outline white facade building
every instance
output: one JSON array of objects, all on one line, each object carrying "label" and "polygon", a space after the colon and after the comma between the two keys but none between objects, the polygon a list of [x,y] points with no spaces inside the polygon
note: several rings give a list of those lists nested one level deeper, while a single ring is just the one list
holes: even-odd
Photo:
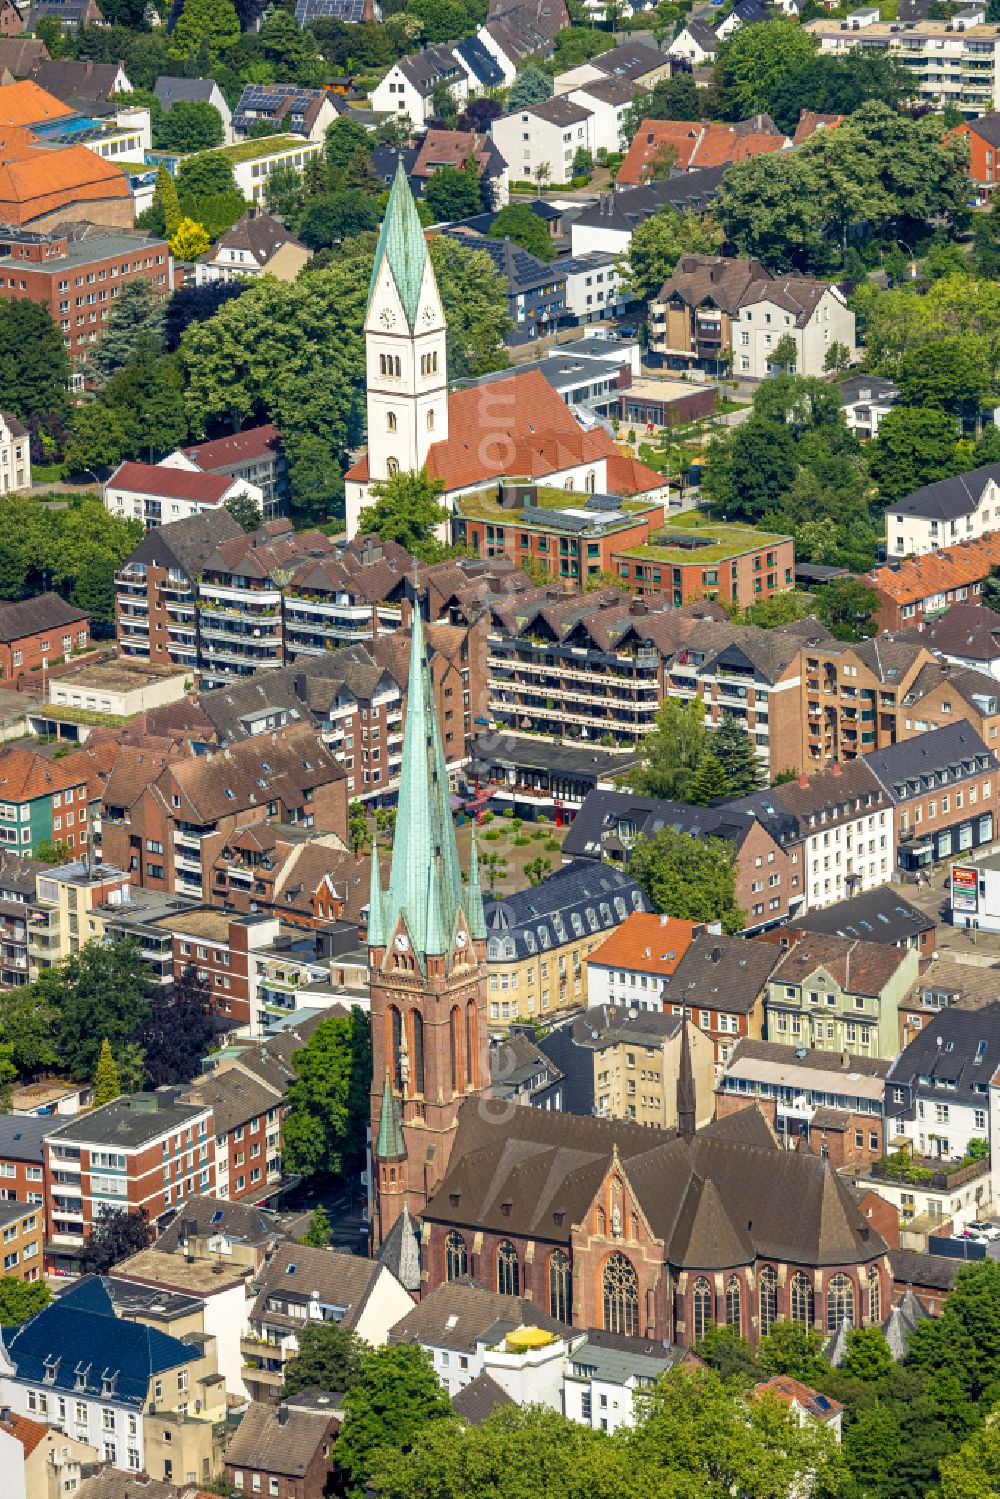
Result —
[{"label": "white facade building", "polygon": [[801,304],[793,306],[781,295],[782,290],[796,292],[799,286],[807,296],[811,278],[788,278],[787,283],[776,280],[773,293],[765,292],[751,305],[743,305],[733,323],[733,370],[752,379],[763,379],[777,370],[772,361],[773,350],[784,336],[792,337],[796,348],[795,373],[805,376],[822,377],[827,354],[832,344],[841,343],[848,349],[851,359],[855,357],[855,317],[838,288],[829,286],[812,306]]},{"label": "white facade building", "polygon": [[993,24],[968,24],[958,16],[950,20],[921,20],[904,26],[895,21],[880,21],[877,10],[858,11],[844,20],[820,19],[807,24],[806,29],[818,40],[822,54],[842,55],[861,45],[894,58],[911,73],[915,97],[937,109],[953,105],[967,118],[975,119],[1000,107],[1000,26]]},{"label": "white facade building", "polygon": [[967,473],[928,485],[889,507],[886,512],[886,554],[888,558],[927,555],[957,543],[977,540],[1000,529],[1000,465],[991,464]]},{"label": "white facade building", "polygon": [[11,414],[0,411],[0,494],[9,493],[29,489],[31,485],[30,441],[28,432],[17,418]]},{"label": "white facade building", "polygon": [[559,96],[494,121],[491,130],[493,138],[508,164],[512,179],[519,181],[542,180],[554,186],[566,186],[573,178],[573,161],[579,149],[596,150],[593,132],[594,115],[591,109],[566,96]]},{"label": "white facade building", "polygon": [[105,508],[114,515],[141,521],[150,529],[217,508],[232,499],[248,498],[263,510],[264,494],[259,486],[234,476],[204,473],[182,453],[176,452],[160,464],[152,465],[128,461],[121,463],[105,484],[103,497]]}]

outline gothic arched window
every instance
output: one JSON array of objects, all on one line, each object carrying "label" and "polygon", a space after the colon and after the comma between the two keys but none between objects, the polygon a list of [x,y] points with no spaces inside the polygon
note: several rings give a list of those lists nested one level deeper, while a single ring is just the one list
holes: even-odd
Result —
[{"label": "gothic arched window", "polygon": [[456,1006],[451,1013],[450,1034],[451,1056],[452,1091],[457,1094],[462,1088],[462,1058],[461,1017],[460,1012]]},{"label": "gothic arched window", "polygon": [[477,1009],[474,1001],[470,1001],[466,1007],[466,1070],[468,1087],[473,1088],[478,1085],[478,1022]]},{"label": "gothic arched window", "polygon": [[851,1280],[842,1272],[831,1279],[827,1292],[827,1330],[836,1331],[846,1319],[850,1327],[854,1325],[855,1304],[854,1299],[854,1290]]},{"label": "gothic arched window", "polygon": [[386,412],[386,426],[388,432],[393,433],[397,432],[397,418],[393,411]]},{"label": "gothic arched window", "polygon": [[419,1011],[413,1010],[410,1015],[411,1033],[411,1067],[410,1076],[411,1090],[422,1095],[425,1087],[424,1032],[423,1018]]},{"label": "gothic arched window", "polygon": [[881,1322],[881,1296],[879,1275],[876,1266],[871,1266],[868,1273],[869,1324],[877,1327]]},{"label": "gothic arched window", "polygon": [[393,1005],[390,1009],[390,1026],[391,1048],[389,1060],[390,1073],[393,1085],[398,1090],[402,1085],[401,1065],[402,1037],[402,1020],[400,1011]]},{"label": "gothic arched window", "polygon": [[500,1294],[515,1296],[520,1294],[519,1262],[516,1249],[508,1239],[500,1243],[497,1252],[497,1289]]},{"label": "gothic arched window", "polygon": [[569,1258],[564,1252],[557,1250],[549,1257],[549,1285],[550,1315],[560,1321],[568,1323],[571,1319],[572,1297],[572,1274]]},{"label": "gothic arched window", "polygon": [[759,1294],[759,1308],[760,1336],[767,1336],[777,1318],[777,1294],[778,1280],[777,1273],[772,1266],[764,1266],[760,1273]]},{"label": "gothic arched window", "polygon": [[702,1277],[695,1281],[693,1292],[693,1332],[695,1344],[699,1342],[705,1337],[709,1326],[713,1323],[712,1291],[709,1281]]},{"label": "gothic arched window", "polygon": [[790,1295],[790,1307],[791,1319],[803,1326],[812,1327],[815,1319],[814,1290],[811,1282],[805,1274],[798,1273],[792,1277]]},{"label": "gothic arched window", "polygon": [[609,1257],[605,1264],[602,1279],[604,1327],[608,1331],[635,1336],[638,1328],[638,1283],[635,1270],[629,1258],[617,1251]]},{"label": "gothic arched window", "polygon": [[726,1288],[726,1323],[727,1327],[736,1329],[738,1333],[741,1329],[741,1292],[740,1283],[737,1277],[734,1275],[729,1278]]},{"label": "gothic arched window", "polygon": [[450,1281],[463,1277],[467,1274],[468,1264],[467,1246],[464,1239],[458,1232],[452,1232],[447,1237],[445,1245],[446,1273],[446,1280]]}]

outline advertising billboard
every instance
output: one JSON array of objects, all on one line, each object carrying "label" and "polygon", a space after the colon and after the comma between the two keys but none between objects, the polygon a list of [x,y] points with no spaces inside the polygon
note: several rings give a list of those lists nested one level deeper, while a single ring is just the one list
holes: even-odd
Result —
[{"label": "advertising billboard", "polygon": [[975,867],[957,865],[952,867],[951,878],[951,886],[952,908],[954,912],[966,914],[976,914],[978,910],[978,874]]}]

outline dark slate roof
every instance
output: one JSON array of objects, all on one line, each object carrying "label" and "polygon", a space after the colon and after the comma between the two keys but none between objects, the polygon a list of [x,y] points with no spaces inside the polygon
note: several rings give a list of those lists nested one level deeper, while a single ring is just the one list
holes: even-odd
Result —
[{"label": "dark slate roof", "polygon": [[468,37],[455,44],[454,51],[467,65],[482,86],[498,87],[503,85],[504,73],[492,55],[477,37]]},{"label": "dark slate roof", "polygon": [[219,88],[214,79],[198,79],[161,76],[156,79],[154,92],[166,112],[178,102],[213,102],[213,96]]},{"label": "dark slate roof", "polygon": [[[182,1341],[143,1324],[127,1321],[116,1316],[108,1288],[102,1277],[88,1276],[75,1283],[66,1293],[23,1324],[12,1334],[6,1333],[4,1342],[18,1379],[40,1385],[48,1383],[59,1392],[76,1393],[78,1376],[86,1371],[84,1390],[91,1399],[101,1397],[104,1372],[117,1375],[114,1395],[108,1402],[143,1408],[151,1376],[192,1362],[198,1351]],[[53,1360],[58,1360],[54,1379],[46,1381],[46,1360],[51,1371]]]},{"label": "dark slate roof", "polygon": [[790,925],[801,929],[890,944],[901,944],[921,932],[935,930],[936,924],[933,918],[911,903],[893,886],[885,885],[819,910],[806,912],[794,918]]},{"label": "dark slate roof", "polygon": [[593,111],[571,100],[568,96],[559,95],[529,106],[526,111],[514,111],[514,113],[522,113],[526,112],[555,125],[563,127],[579,123],[592,116]]},{"label": "dark slate roof", "polygon": [[677,1004],[693,1008],[701,1007],[735,1013],[748,1013],[782,955],[780,949],[771,943],[700,932],[695,934],[690,945],[672,974],[663,978],[662,995],[664,1006]]},{"label": "dark slate roof", "polygon": [[893,403],[898,397],[898,387],[889,379],[867,375],[851,375],[840,382],[841,398],[841,405],[853,405],[859,402],[871,400],[883,403]]},{"label": "dark slate roof", "polygon": [[337,1415],[333,1401],[327,1410],[299,1409],[288,1403],[278,1407],[269,1403],[253,1402],[242,1418],[226,1452],[226,1466],[252,1469],[293,1479],[303,1479],[329,1435],[331,1420]]},{"label": "dark slate roof", "polygon": [[440,1347],[464,1353],[474,1352],[478,1343],[497,1328],[496,1342],[507,1332],[526,1325],[564,1335],[567,1328],[527,1298],[504,1295],[465,1278],[444,1282],[424,1297],[389,1333],[389,1342]]},{"label": "dark slate roof", "polygon": [[555,276],[554,267],[510,240],[466,233],[457,225],[443,232],[470,250],[482,251],[489,255],[496,269],[508,282],[508,294],[513,296],[530,291],[541,285],[551,283]]},{"label": "dark slate roof", "polygon": [[[278,1245],[255,1282],[259,1294],[250,1314],[254,1319],[266,1316],[267,1322],[282,1321],[285,1314],[273,1310],[267,1305],[272,1297],[301,1306],[307,1305],[315,1294],[322,1304],[341,1310],[337,1319],[347,1328],[354,1328],[383,1268],[381,1263],[329,1248],[321,1249],[287,1242]],[[289,1326],[296,1320],[288,1317]]]},{"label": "dark slate roof", "polygon": [[953,1289],[958,1272],[964,1261],[940,1255],[927,1254],[911,1249],[889,1250],[889,1260],[894,1280],[899,1283],[947,1292]]},{"label": "dark slate roof", "polygon": [[980,603],[956,603],[936,618],[922,622],[914,637],[915,641],[940,655],[974,661],[990,662],[1000,656],[1000,614]]},{"label": "dark slate roof", "polygon": [[886,508],[888,514],[917,516],[929,519],[952,520],[971,514],[979,505],[984,490],[989,482],[1000,483],[1000,463],[993,463],[960,475],[941,480],[921,488]]},{"label": "dark slate roof", "polygon": [[421,1287],[420,1250],[419,1239],[404,1201],[403,1210],[381,1244],[376,1257],[380,1263],[389,1268],[408,1292],[417,1293]]},{"label": "dark slate roof", "polygon": [[[650,837],[667,827],[699,837],[717,837],[741,846],[757,819],[755,815],[725,806],[715,808],[703,807],[643,796],[625,791],[607,791],[595,789],[586,796],[563,844],[563,857],[598,858],[609,852],[620,853],[630,846],[636,836]],[[777,841],[795,835],[791,821],[777,817],[759,819]]]},{"label": "dark slate roof", "polygon": [[54,593],[46,593],[33,598],[17,602],[0,602],[0,641],[7,643],[29,636],[44,630],[56,630],[88,620],[89,616],[87,612],[69,603]]},{"label": "dark slate roof", "polygon": [[990,113],[981,118],[967,122],[969,130],[994,147],[1000,147],[1000,114]]},{"label": "dark slate roof", "polygon": [[927,790],[943,789],[981,772],[997,768],[997,758],[974,729],[964,721],[958,721],[863,756],[865,762],[895,803]]},{"label": "dark slate roof", "polygon": [[732,9],[731,14],[737,17],[743,26],[768,22],[774,18],[776,13],[768,6],[760,4],[758,0],[737,0]]},{"label": "dark slate roof", "polygon": [[[962,1104],[988,1109],[988,1084],[1000,1065],[1000,1003],[994,1003],[976,1011],[950,1006],[940,1012],[917,1032],[893,1063],[887,1079],[886,1100],[887,1112],[894,1110],[890,1101],[891,1085],[906,1084],[916,1092],[953,1105]],[[894,1113],[907,1112],[907,1105],[896,1105]]]},{"label": "dark slate roof", "polygon": [[453,1410],[467,1424],[477,1426],[483,1423],[496,1409],[515,1403],[488,1373],[482,1373],[451,1398]]},{"label": "dark slate roof", "polygon": [[719,44],[717,36],[710,26],[696,19],[687,19],[684,29],[697,44],[708,54],[714,54]]},{"label": "dark slate roof", "polygon": [[61,1142],[81,1142],[124,1149],[135,1149],[169,1131],[185,1126],[205,1112],[206,1105],[178,1102],[176,1089],[163,1089],[153,1093],[138,1093],[124,1096],[88,1113],[58,1124],[53,1132]]},{"label": "dark slate roof", "polygon": [[31,1164],[42,1164],[44,1157],[43,1141],[58,1127],[60,1120],[54,1117],[36,1118],[6,1114],[0,1116],[0,1160],[22,1161]]},{"label": "dark slate roof", "polygon": [[683,173],[666,180],[602,195],[597,202],[582,211],[574,222],[581,225],[614,228],[630,232],[640,223],[666,206],[698,212],[707,210],[713,202],[727,165],[720,165]]},{"label": "dark slate roof", "polygon": [[224,506],[173,522],[150,531],[128,559],[152,565],[170,566],[172,562],[191,577],[200,572],[221,543],[241,537],[246,533]]},{"label": "dark slate roof", "polygon": [[498,900],[489,898],[484,904],[487,930],[487,954],[489,961],[514,961],[555,949],[591,934],[606,932],[621,924],[631,912],[651,909],[639,884],[625,873],[604,865],[596,866],[590,861],[577,861],[553,873],[535,887]]},{"label": "dark slate roof", "polygon": [[883,1240],[871,1230],[847,1187],[825,1161],[810,1153],[780,1151],[758,1109],[750,1108],[702,1130],[688,1141],[668,1131],[621,1121],[471,1101],[462,1106],[448,1174],[424,1211],[425,1220],[466,1230],[570,1243],[574,1225],[583,1221],[617,1157],[654,1236],[663,1242],[666,1262],[676,1268],[722,1269],[764,1256],[811,1266],[871,1262],[886,1253]]}]

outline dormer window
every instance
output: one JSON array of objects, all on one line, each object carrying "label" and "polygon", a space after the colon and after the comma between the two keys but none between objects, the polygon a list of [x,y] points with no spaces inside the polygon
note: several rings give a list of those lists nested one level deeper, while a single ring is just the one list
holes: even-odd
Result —
[{"label": "dormer window", "polygon": [[44,1365],[44,1382],[49,1385],[54,1384],[57,1377],[61,1361],[60,1357],[50,1357],[45,1358]]},{"label": "dormer window", "polygon": [[101,1391],[103,1399],[113,1397],[116,1391],[116,1386],[118,1375],[117,1371],[110,1372],[105,1370],[102,1376],[102,1387]]},{"label": "dormer window", "polygon": [[82,1366],[78,1364],[75,1369],[75,1381],[74,1388],[79,1391],[85,1389],[90,1371],[90,1365]]}]

